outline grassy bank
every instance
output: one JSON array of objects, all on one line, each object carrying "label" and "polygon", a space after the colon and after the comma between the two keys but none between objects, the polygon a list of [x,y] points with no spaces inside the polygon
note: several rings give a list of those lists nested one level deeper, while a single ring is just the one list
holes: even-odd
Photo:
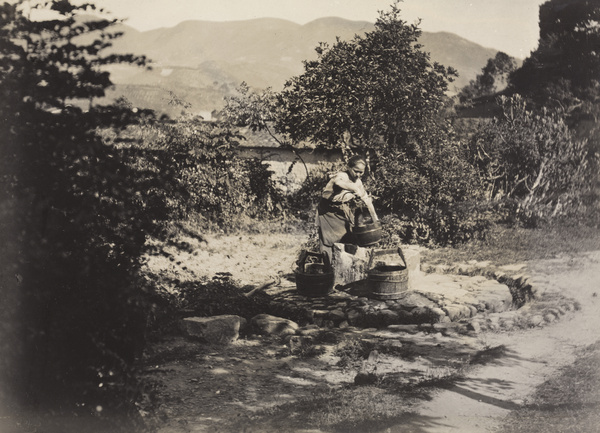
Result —
[{"label": "grassy bank", "polygon": [[468,262],[469,260],[490,261],[498,265],[511,264],[531,260],[556,258],[562,255],[569,255],[589,251],[600,250],[600,232],[597,228],[584,225],[573,225],[558,224],[536,229],[526,229],[517,227],[509,228],[498,226],[491,229],[486,240],[477,240],[455,247],[437,248],[424,251],[422,255],[422,260],[432,263],[446,263]]},{"label": "grassy bank", "polygon": [[539,386],[534,395],[533,400],[527,406],[512,413],[499,433],[524,433],[557,432],[586,433],[598,431],[600,423],[600,341],[582,350],[574,364],[564,368],[556,376]]}]

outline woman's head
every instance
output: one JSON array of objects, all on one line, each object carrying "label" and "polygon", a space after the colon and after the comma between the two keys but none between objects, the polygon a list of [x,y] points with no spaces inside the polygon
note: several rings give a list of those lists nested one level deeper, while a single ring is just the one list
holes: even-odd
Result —
[{"label": "woman's head", "polygon": [[349,159],[347,164],[348,168],[348,173],[353,181],[360,178],[364,175],[366,168],[366,161],[363,157],[358,155],[354,155]]}]

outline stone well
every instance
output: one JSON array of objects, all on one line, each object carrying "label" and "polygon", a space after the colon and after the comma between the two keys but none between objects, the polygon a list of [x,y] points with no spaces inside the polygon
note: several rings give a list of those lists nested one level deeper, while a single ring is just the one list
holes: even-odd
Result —
[{"label": "stone well", "polygon": [[[298,293],[294,281],[286,280],[279,286],[267,290],[267,294],[271,297],[274,309],[284,316],[297,318],[302,317],[306,323],[313,323],[320,326],[335,327],[357,326],[362,327],[379,327],[392,325],[438,323],[448,323],[469,320],[478,314],[495,313],[515,309],[514,289],[496,279],[480,275],[471,276],[454,274],[424,273],[421,270],[419,246],[401,246],[407,267],[408,275],[407,288],[392,299],[382,300],[374,298],[370,292],[368,277],[369,259],[374,248],[364,248],[351,245],[334,244],[332,260],[335,276],[333,292],[326,296],[314,298],[305,297]],[[398,254],[391,254],[390,257],[378,257],[378,260],[391,263],[398,263]]]},{"label": "stone well", "polygon": [[[380,250],[376,248],[367,248],[344,244],[336,243],[333,247],[333,253],[332,262],[334,269],[334,286],[345,286],[366,280],[370,258],[373,253]],[[414,284],[415,280],[420,277],[420,257],[419,248],[415,246],[401,246],[402,253],[406,262],[408,274],[408,289],[415,288]],[[381,261],[391,264],[401,263],[402,259],[398,253],[392,253],[377,257],[377,261]]]}]

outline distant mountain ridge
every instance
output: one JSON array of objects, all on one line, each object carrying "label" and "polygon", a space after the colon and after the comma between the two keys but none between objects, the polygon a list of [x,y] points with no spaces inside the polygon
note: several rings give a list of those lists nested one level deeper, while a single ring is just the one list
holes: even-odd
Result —
[{"label": "distant mountain ridge", "polygon": [[[111,77],[116,86],[106,94],[109,100],[124,95],[135,105],[174,115],[182,108],[173,102],[177,97],[191,104],[191,111],[205,115],[224,106],[223,98],[232,94],[243,80],[256,89],[270,88],[281,90],[286,80],[303,72],[303,61],[317,59],[315,49],[321,41],[333,45],[337,39],[349,40],[375,28],[373,23],[330,17],[315,20],[304,25],[281,19],[265,18],[243,21],[221,22],[199,21],[185,21],[173,27],[140,32],[126,25],[119,26],[124,36],[114,41],[112,52],[142,54],[152,60],[153,70],[146,70],[125,65],[115,65],[110,68]],[[483,47],[451,33],[423,33],[419,41],[435,62],[458,69],[460,76],[452,85],[458,91],[479,73],[489,58],[494,57],[498,50]]]}]

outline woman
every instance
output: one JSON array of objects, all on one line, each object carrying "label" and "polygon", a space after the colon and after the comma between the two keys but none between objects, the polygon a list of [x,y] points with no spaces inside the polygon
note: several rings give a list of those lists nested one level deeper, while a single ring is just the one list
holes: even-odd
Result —
[{"label": "woman", "polygon": [[328,254],[330,261],[332,257],[332,247],[334,243],[351,241],[350,234],[351,228],[354,222],[354,214],[349,203],[356,197],[360,198],[366,205],[374,221],[377,220],[371,201],[360,178],[364,175],[366,168],[366,160],[362,157],[356,155],[349,159],[346,170],[333,175],[323,190],[318,207],[317,218],[320,246],[320,251]]}]

